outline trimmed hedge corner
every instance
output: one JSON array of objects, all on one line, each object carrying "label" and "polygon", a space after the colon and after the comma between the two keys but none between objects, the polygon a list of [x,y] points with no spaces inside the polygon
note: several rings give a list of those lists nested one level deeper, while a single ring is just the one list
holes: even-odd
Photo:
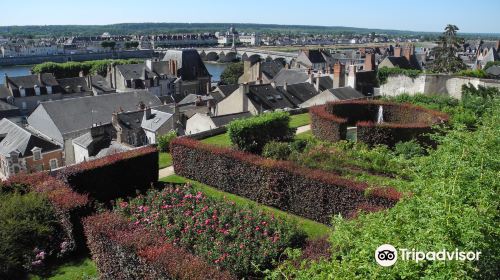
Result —
[{"label": "trimmed hedge corner", "polygon": [[278,161],[239,151],[208,145],[186,137],[182,137],[174,140],[171,144],[171,149],[174,161],[174,167],[176,174],[213,186],[221,190],[248,198],[255,201],[273,207],[326,224],[330,224],[332,215],[339,214],[345,217],[351,216],[358,211],[359,206],[371,205],[373,209],[393,207],[399,200],[402,194],[391,188],[376,188],[370,189],[367,184],[345,179],[325,171],[306,168],[287,161]]},{"label": "trimmed hedge corner", "polygon": [[[443,113],[408,104],[402,104],[384,101],[366,100],[350,100],[344,101],[332,102],[311,108],[310,111],[312,121],[311,126],[313,135],[319,139],[336,142],[337,141],[346,139],[347,126],[356,126],[358,141],[364,142],[371,146],[379,144],[384,144],[388,146],[393,147],[396,143],[409,141],[415,139],[421,143],[432,144],[429,138],[425,134],[433,132],[432,126],[442,124],[448,122],[449,116]],[[377,123],[378,110],[381,105],[383,109],[383,123]]]},{"label": "trimmed hedge corner", "polygon": [[169,243],[159,234],[148,230],[142,226],[131,223],[125,218],[115,213],[107,212],[85,218],[84,227],[88,245],[98,268],[101,279],[198,279],[237,279],[226,271],[220,271],[211,266],[200,258],[193,255],[181,248]]},{"label": "trimmed hedge corner", "polygon": [[65,181],[75,190],[79,193],[88,193],[91,198],[102,202],[106,202],[121,197],[134,196],[137,190],[142,192],[149,188],[158,181],[158,152],[156,147],[152,146],[148,146],[82,163],[64,168],[55,172],[55,176]]}]

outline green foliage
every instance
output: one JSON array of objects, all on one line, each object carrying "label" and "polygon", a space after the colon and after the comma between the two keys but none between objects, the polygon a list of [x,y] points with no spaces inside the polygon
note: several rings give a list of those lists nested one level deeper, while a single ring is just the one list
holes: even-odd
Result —
[{"label": "green foliage", "polygon": [[382,85],[386,83],[389,76],[398,75],[404,75],[411,78],[415,78],[419,75],[423,73],[422,71],[413,69],[404,69],[397,67],[390,68],[388,67],[383,67],[378,69],[377,74],[377,78],[379,85]]},{"label": "green foliage", "polygon": [[43,197],[36,193],[18,194],[20,193],[5,193],[0,195],[0,278],[5,279],[15,279],[24,274],[26,270],[32,266],[31,262],[35,260],[34,248],[42,250],[47,249],[54,238],[58,228],[58,223],[56,219],[54,211],[50,203]]},{"label": "green foliage", "polygon": [[267,143],[266,143],[261,154],[265,157],[274,159],[279,160],[286,160],[290,154],[291,150],[290,146],[287,142],[283,142],[271,141]]},{"label": "green foliage", "polygon": [[115,49],[116,45],[116,42],[112,41],[105,41],[101,42],[101,47],[106,48]]},{"label": "green foliage", "polygon": [[[408,172],[413,173],[412,196],[400,202],[390,210],[362,215],[351,221],[338,217],[334,219],[334,230],[330,239],[333,248],[331,261],[321,261],[299,270],[291,268],[286,272],[293,273],[296,279],[324,279],[334,275],[336,279],[496,279],[500,272],[500,248],[497,243],[500,233],[500,183],[498,179],[500,144],[498,137],[500,133],[500,104],[496,98],[479,122],[480,125],[476,131],[469,131],[459,127],[449,131],[446,135],[439,137],[440,144],[437,149],[429,151],[429,156],[419,157],[413,161]],[[427,261],[418,263],[398,260],[394,266],[387,268],[379,266],[374,259],[374,252],[377,247],[387,242],[398,248],[414,248],[420,251],[456,250],[482,252],[479,261]]]},{"label": "green foliage", "polygon": [[125,42],[124,47],[127,49],[137,48],[139,46],[139,42],[135,41],[130,41],[132,42]]},{"label": "green foliage", "polygon": [[478,85],[477,89],[474,85],[471,84],[467,85],[462,85],[462,103],[464,108],[473,111],[479,118],[494,104],[493,99],[500,97],[500,89],[493,87],[486,87]]},{"label": "green foliage", "polygon": [[169,146],[171,141],[177,137],[177,135],[176,131],[171,131],[166,134],[159,136],[157,140],[159,150],[162,152],[169,152]]},{"label": "green foliage", "polygon": [[468,69],[466,70],[462,70],[456,73],[456,75],[461,76],[471,77],[480,78],[487,78],[488,76],[488,75],[484,70],[480,69],[470,70],[472,69]]},{"label": "green foliage", "polygon": [[435,59],[431,71],[439,73],[454,73],[466,69],[466,65],[462,60],[457,54],[461,47],[464,41],[462,38],[457,37],[457,31],[460,29],[454,25],[447,25],[443,34],[439,40],[439,46],[433,49]]},{"label": "green foliage", "polygon": [[288,113],[284,112],[271,112],[249,118],[232,121],[228,126],[228,133],[232,143],[237,146],[241,150],[256,153],[260,153],[267,142],[274,140],[279,141],[288,141],[292,139],[295,133],[295,129],[289,127],[289,123],[290,117]]},{"label": "green foliage", "polygon": [[44,279],[49,280],[64,280],[68,279],[77,280],[94,280],[98,279],[97,274],[98,276],[96,264],[90,259],[88,258],[78,258],[80,259],[70,260],[71,261],[65,260],[61,265],[53,267],[46,274],[40,275],[29,274],[29,280],[40,280]]},{"label": "green foliage", "polygon": [[396,155],[401,156],[406,159],[410,159],[414,157],[423,155],[425,153],[425,149],[416,141],[414,140],[410,140],[412,141],[402,142],[397,142],[394,148],[394,151]]},{"label": "green foliage", "polygon": [[227,66],[221,74],[220,79],[221,77],[221,83],[224,84],[238,84],[238,78],[242,75],[244,71],[243,62],[235,62],[237,63],[232,63]]},{"label": "green foliage", "polygon": [[61,63],[47,62],[35,65],[32,69],[32,73],[53,73],[57,79],[62,78],[78,77],[82,70],[85,75],[90,74],[98,74],[102,76],[106,76],[108,66],[112,64],[118,65],[123,64],[134,64],[142,62],[136,59],[120,59],[118,60],[99,60],[80,62],[69,62]]},{"label": "green foliage", "polygon": [[301,114],[291,115],[290,118],[290,127],[295,128],[307,125],[311,123],[311,121],[309,113],[303,113]]}]

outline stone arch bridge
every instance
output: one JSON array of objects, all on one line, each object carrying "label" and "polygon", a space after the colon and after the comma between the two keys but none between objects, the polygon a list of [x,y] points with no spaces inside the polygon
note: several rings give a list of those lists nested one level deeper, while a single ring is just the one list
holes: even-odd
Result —
[{"label": "stone arch bridge", "polygon": [[290,63],[297,58],[298,54],[296,53],[279,52],[259,49],[247,48],[239,48],[235,50],[230,48],[201,48],[197,49],[203,61],[225,62],[229,62],[234,61],[240,59],[243,61],[250,60],[256,60],[267,61],[276,60],[288,63]]}]

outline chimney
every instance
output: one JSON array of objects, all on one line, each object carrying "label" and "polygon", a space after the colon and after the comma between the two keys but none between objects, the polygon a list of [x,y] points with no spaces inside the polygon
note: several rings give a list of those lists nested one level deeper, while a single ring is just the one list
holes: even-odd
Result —
[{"label": "chimney", "polygon": [[[141,100],[138,104],[138,108],[139,110],[143,110],[147,107],[146,106]],[[122,109],[121,109],[122,111],[124,110]]]},{"label": "chimney", "polygon": [[87,75],[89,76],[86,76],[86,79],[87,87],[91,89],[92,91],[92,84],[91,75]]},{"label": "chimney", "polygon": [[284,91],[287,91],[287,84],[289,84],[285,81],[283,84],[283,87]]},{"label": "chimney", "polygon": [[285,69],[290,69],[290,64],[289,63],[285,63]]},{"label": "chimney", "polygon": [[151,108],[149,106],[145,108],[144,113],[146,120],[150,119],[152,114],[151,112]]},{"label": "chimney", "polygon": [[79,77],[84,77],[85,76],[83,70],[79,72]]},{"label": "chimney", "polygon": [[350,65],[349,67],[349,71],[347,85],[348,86],[353,87],[351,88],[356,89],[356,66],[354,65]]},{"label": "chimney", "polygon": [[308,73],[308,78],[307,83],[308,81],[311,85],[312,84],[314,83],[313,78],[313,72],[312,74],[309,70]]},{"label": "chimney", "polygon": [[248,83],[242,83],[244,84],[240,84],[239,89],[243,94],[244,95],[249,93],[249,87]]},{"label": "chimney", "polygon": [[4,83],[7,88],[11,88],[9,86],[8,79],[8,75],[6,72],[4,78]]},{"label": "chimney", "polygon": [[408,61],[409,63],[411,60],[411,56],[413,56],[413,47],[409,45],[408,46],[404,48],[403,53],[403,54]]},{"label": "chimney", "polygon": [[42,84],[42,73],[39,73],[37,74],[39,83]]},{"label": "chimney", "polygon": [[394,48],[394,57],[401,57],[401,54],[402,50],[400,46],[398,46]]},{"label": "chimney", "polygon": [[206,94],[209,94],[211,91],[211,87],[210,82],[207,82],[206,85]]},{"label": "chimney", "polygon": [[375,70],[375,54],[373,53],[366,53],[365,58],[364,66],[363,70],[367,71],[371,71]]},{"label": "chimney", "polygon": [[344,65],[339,62],[338,62],[334,64],[334,71],[333,88],[335,88],[344,87],[345,85],[345,65]]},{"label": "chimney", "polygon": [[320,76],[319,74],[316,78],[315,83],[315,88],[317,92],[319,92],[320,88],[319,89],[320,83]]}]

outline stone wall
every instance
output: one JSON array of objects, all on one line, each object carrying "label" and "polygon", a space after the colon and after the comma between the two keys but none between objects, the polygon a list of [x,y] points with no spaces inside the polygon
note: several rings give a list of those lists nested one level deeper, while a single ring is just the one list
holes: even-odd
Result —
[{"label": "stone wall", "polygon": [[86,61],[91,60],[114,59],[144,58],[149,58],[153,57],[154,53],[152,50],[137,50],[133,51],[124,51],[110,52],[100,53],[78,54],[53,55],[47,56],[41,56],[9,57],[0,58],[0,66],[19,65],[24,65],[37,64],[45,62],[56,62],[61,63],[69,61]]},{"label": "stone wall", "polygon": [[479,85],[500,88],[500,80],[474,78],[468,77],[460,77],[451,75],[439,74],[426,74],[413,78],[402,75],[392,76],[388,77],[387,82],[380,87],[380,95],[385,96],[395,96],[403,93],[407,93],[411,95],[419,93],[430,94],[441,94],[451,96],[460,99],[461,97],[461,89],[462,85],[470,83],[477,87]]}]

